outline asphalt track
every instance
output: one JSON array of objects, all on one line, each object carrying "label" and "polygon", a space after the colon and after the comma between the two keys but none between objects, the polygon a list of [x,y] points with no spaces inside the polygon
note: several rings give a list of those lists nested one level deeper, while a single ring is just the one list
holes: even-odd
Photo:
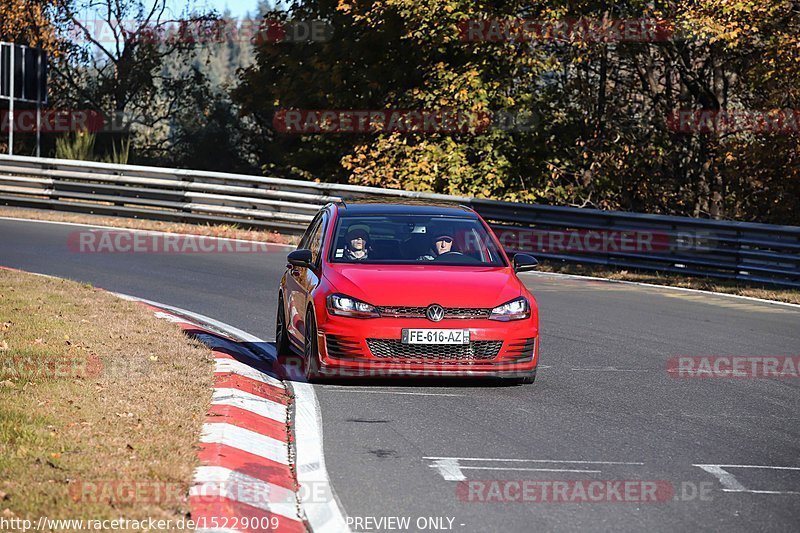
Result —
[{"label": "asphalt track", "polygon": [[[740,355],[800,355],[800,309],[719,296],[540,275],[527,275],[523,278],[539,302],[542,332],[540,370],[534,386],[509,386],[493,381],[373,381],[315,385],[322,411],[325,456],[331,480],[354,531],[371,531],[380,518],[408,517],[411,530],[496,531],[687,531],[796,531],[800,518],[800,379],[677,379],[666,371],[668,359],[677,356]],[[276,290],[285,262],[285,252],[250,254],[78,254],[67,249],[67,236],[81,227],[0,219],[0,265],[74,279],[112,290],[181,307],[222,321],[266,339],[273,339]],[[459,480],[662,480],[676,490],[670,501],[609,503],[467,502],[458,497]],[[382,531],[398,523],[384,521]]]}]

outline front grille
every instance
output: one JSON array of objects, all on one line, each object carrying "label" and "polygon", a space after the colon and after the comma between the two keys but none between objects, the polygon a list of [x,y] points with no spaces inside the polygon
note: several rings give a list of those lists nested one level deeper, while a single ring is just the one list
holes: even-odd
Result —
[{"label": "front grille", "polygon": [[[377,308],[381,316],[389,317],[412,318],[426,318],[426,307],[385,306]],[[489,317],[491,313],[491,308],[471,308],[453,307],[451,308],[444,308],[445,312],[444,319],[485,319]]]},{"label": "front grille", "polygon": [[382,359],[400,359],[406,362],[417,360],[426,362],[435,361],[462,361],[489,360],[495,358],[501,349],[502,341],[473,341],[465,345],[431,345],[403,344],[400,340],[388,339],[367,339],[367,344],[373,356]]}]

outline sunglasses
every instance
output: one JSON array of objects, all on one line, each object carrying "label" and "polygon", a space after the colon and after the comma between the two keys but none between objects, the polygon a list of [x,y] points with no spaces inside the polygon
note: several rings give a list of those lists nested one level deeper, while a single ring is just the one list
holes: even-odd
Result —
[{"label": "sunglasses", "polygon": [[453,242],[453,239],[449,237],[441,237],[436,239],[436,242],[440,242],[451,243]]}]

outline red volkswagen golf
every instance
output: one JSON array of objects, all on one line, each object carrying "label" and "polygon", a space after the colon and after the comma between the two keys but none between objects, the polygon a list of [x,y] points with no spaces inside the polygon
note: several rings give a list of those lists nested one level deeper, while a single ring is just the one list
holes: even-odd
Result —
[{"label": "red volkswagen golf", "polygon": [[533,257],[517,253],[510,262],[491,230],[475,211],[461,206],[430,204],[339,203],[326,205],[314,218],[296,250],[289,254],[287,267],[279,288],[276,327],[276,342],[279,354],[302,354],[307,379],[323,376],[498,376],[530,384],[535,378],[539,352],[538,308],[534,298],[515,273],[535,268],[537,262]]}]

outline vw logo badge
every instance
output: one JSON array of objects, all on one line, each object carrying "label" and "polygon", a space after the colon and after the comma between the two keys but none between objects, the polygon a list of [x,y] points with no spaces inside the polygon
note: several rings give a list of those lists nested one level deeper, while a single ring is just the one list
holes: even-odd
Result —
[{"label": "vw logo badge", "polygon": [[433,322],[437,322],[441,321],[444,317],[445,312],[443,306],[436,304],[430,304],[426,309],[426,317]]}]

